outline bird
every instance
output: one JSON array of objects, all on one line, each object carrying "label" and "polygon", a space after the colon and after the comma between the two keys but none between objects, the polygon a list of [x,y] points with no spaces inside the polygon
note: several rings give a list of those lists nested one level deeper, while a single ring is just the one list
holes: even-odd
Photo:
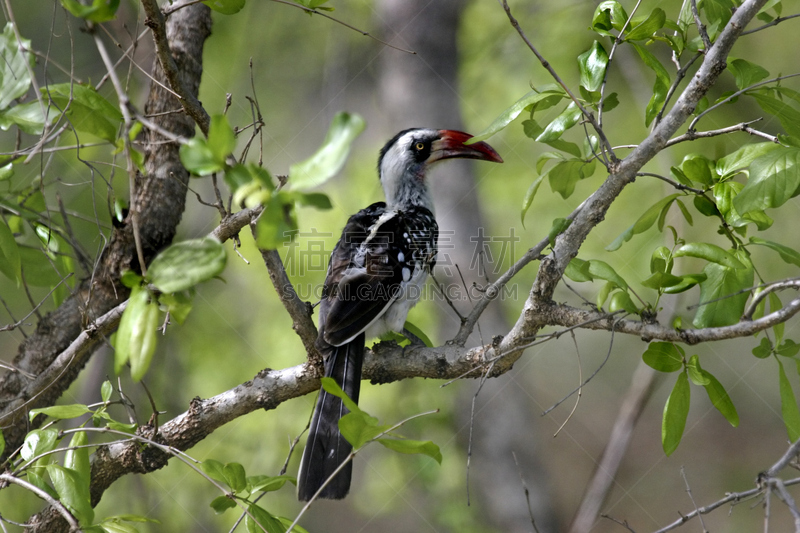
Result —
[{"label": "bird", "polygon": [[[408,311],[419,301],[424,284],[436,261],[438,229],[427,181],[429,168],[440,161],[457,157],[503,163],[501,156],[485,141],[463,144],[473,136],[462,131],[421,128],[400,131],[381,149],[378,161],[378,173],[386,201],[374,203],[349,218],[331,255],[320,303],[318,336],[315,345],[323,357],[324,375],[333,379],[354,402],[358,403],[365,341],[392,331],[402,333]],[[319,490],[350,454],[352,447],[339,431],[338,420],[348,412],[341,399],[321,389],[317,399],[297,479],[298,500],[308,501],[315,497],[340,500],[349,493],[353,461],[348,462],[323,488]]]}]

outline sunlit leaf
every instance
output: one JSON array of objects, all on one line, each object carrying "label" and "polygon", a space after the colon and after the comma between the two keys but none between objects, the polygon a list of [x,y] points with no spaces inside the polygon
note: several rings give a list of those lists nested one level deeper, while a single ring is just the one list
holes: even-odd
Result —
[{"label": "sunlit leaf", "polygon": [[[45,123],[42,107],[38,101],[33,101],[17,105],[0,113],[0,129],[7,131],[11,126],[16,125],[24,132],[33,135],[40,135],[43,131]],[[48,118],[52,118],[53,108],[44,110],[48,113]]]},{"label": "sunlit leaf", "polygon": [[734,200],[734,205],[739,213],[743,214],[753,211],[759,211],[773,207],[778,207],[794,196],[800,185],[800,148],[790,147],[782,147],[771,151],[754,160],[750,166],[750,176],[745,186]]},{"label": "sunlit leaf", "polygon": [[227,509],[233,508],[237,506],[235,501],[227,496],[222,495],[216,498],[209,504],[211,508],[215,510],[215,514],[223,514]]},{"label": "sunlit leaf", "polygon": [[546,174],[538,177],[530,186],[526,192],[523,202],[521,212],[521,221],[524,227],[525,216],[532,203],[535,196],[543,180],[546,176]]},{"label": "sunlit leaf", "polygon": [[749,167],[754,160],[776,149],[780,148],[780,145],[772,142],[747,144],[733,152],[717,160],[716,165],[716,171],[723,179],[730,176]]},{"label": "sunlit leaf", "polygon": [[29,461],[33,458],[47,452],[52,451],[55,447],[58,440],[58,431],[51,428],[49,429],[34,429],[27,434],[20,450],[20,455],[25,461]]},{"label": "sunlit leaf", "polygon": [[553,97],[565,97],[564,91],[551,90],[542,92],[534,91],[529,92],[505,110],[485,129],[478,134],[468,140],[465,144],[472,144],[487,139],[496,133],[502,130],[515,119],[519,116],[524,109],[545,99]]},{"label": "sunlit leaf", "polygon": [[662,372],[674,372],[680,370],[683,366],[684,352],[675,344],[667,342],[651,342],[642,356],[643,360],[647,365],[656,370]]},{"label": "sunlit leaf", "polygon": [[731,253],[714,244],[708,243],[688,243],[678,248],[674,253],[674,257],[681,257],[686,256],[699,258],[733,269],[744,269],[747,267]]},{"label": "sunlit leaf", "polygon": [[164,293],[171,293],[189,289],[220,274],[225,268],[227,256],[224,246],[216,239],[211,236],[179,242],[170,246],[155,257],[148,268],[146,279]]},{"label": "sunlit leaf", "polygon": [[424,332],[424,331],[412,323],[407,320],[404,325],[404,329],[408,331],[411,334],[415,336],[420,340],[428,347],[433,347],[434,345],[428,336]]},{"label": "sunlit leaf", "polygon": [[599,90],[604,78],[609,58],[607,52],[598,41],[594,41],[590,49],[578,56],[579,69],[580,73],[580,83],[587,91],[595,91]]},{"label": "sunlit leaf", "polygon": [[578,122],[582,115],[581,111],[574,102],[571,102],[564,111],[546,126],[544,130],[536,139],[537,142],[547,142],[559,139],[564,132],[574,126]]},{"label": "sunlit leaf", "polygon": [[690,388],[686,372],[681,372],[678,377],[664,408],[662,422],[662,446],[666,455],[671,455],[679,445],[685,427],[690,405]]},{"label": "sunlit leaf", "polygon": [[800,413],[793,389],[785,373],[783,365],[779,359],[778,361],[779,369],[779,385],[781,401],[781,408],[782,416],[790,441],[794,442],[800,438]]},{"label": "sunlit leaf", "polygon": [[338,172],[344,164],[349,153],[350,147],[353,141],[364,129],[366,124],[359,115],[339,112],[334,118],[322,145],[314,155],[302,162],[290,166],[289,175],[289,186],[295,190],[305,190],[322,184]]},{"label": "sunlit leaf", "polygon": [[702,370],[703,376],[708,380],[708,384],[704,385],[706,391],[710,400],[714,406],[728,421],[734,427],[738,427],[739,423],[739,417],[735,407],[728,394],[719,381],[711,374],[705,370]]},{"label": "sunlit leaf", "polygon": [[655,32],[663,27],[666,20],[666,14],[662,9],[656,8],[650,13],[646,19],[633,27],[625,36],[625,40],[641,40],[650,38]]},{"label": "sunlit leaf", "polygon": [[663,210],[667,209],[676,198],[681,195],[674,194],[660,200],[650,207],[627,229],[605,248],[608,251],[614,251],[620,248],[624,242],[629,241],[634,235],[642,233],[651,227],[656,221]]},{"label": "sunlit leaf", "polygon": [[699,356],[693,354],[690,358],[686,367],[688,377],[692,383],[698,386],[706,386],[710,384],[710,382],[700,364],[699,360]]},{"label": "sunlit leaf", "polygon": [[264,529],[269,533],[285,533],[287,528],[274,516],[267,511],[255,504],[248,505],[248,513],[245,517],[245,526],[248,533],[263,533]]},{"label": "sunlit leaf", "polygon": [[755,64],[743,59],[729,59],[727,68],[732,72],[735,77],[736,86],[740,89],[744,89],[768,77],[770,73],[759,65]]},{"label": "sunlit leaf", "polygon": [[442,460],[442,455],[439,446],[430,441],[422,441],[407,439],[395,439],[381,438],[377,441],[387,448],[400,453],[409,454],[420,454],[429,456],[441,464]]},{"label": "sunlit leaf", "polygon": [[652,91],[652,96],[646,108],[646,116],[645,125],[648,127],[664,104],[670,83],[670,78],[668,72],[656,57],[650,52],[642,46],[636,43],[631,43],[645,64],[647,66],[656,73],[656,79]]},{"label": "sunlit leaf", "polygon": [[246,487],[246,474],[243,466],[240,463],[232,462],[226,464],[223,468],[222,472],[226,482],[231,489],[236,492],[244,491]]},{"label": "sunlit leaf", "polygon": [[392,426],[384,425],[378,425],[377,420],[362,411],[354,411],[343,416],[339,421],[339,429],[341,433],[350,444],[356,449],[360,448],[370,441],[388,430]]},{"label": "sunlit leaf", "polygon": [[28,67],[33,65],[34,59],[31,49],[31,41],[27,39],[17,40],[13,22],[7,22],[0,36],[0,56],[2,60],[0,64],[0,111],[5,110],[11,102],[25,94],[32,83]]},{"label": "sunlit leaf", "polygon": [[59,405],[33,409],[29,411],[29,420],[33,420],[38,414],[43,414],[54,419],[67,419],[76,418],[91,412],[86,405],[80,404],[71,404],[67,405]]},{"label": "sunlit leaf", "polygon": [[91,505],[89,493],[89,480],[84,478],[73,470],[56,464],[48,464],[47,471],[61,502],[78,520],[81,525],[87,526],[92,524],[94,517],[94,510]]},{"label": "sunlit leaf", "polygon": [[66,115],[69,119],[71,124],[76,130],[92,134],[113,143],[117,136],[122,120],[122,115],[118,108],[111,104],[92,87],[78,84],[63,83],[61,84],[47,85],[41,89],[44,96],[49,98],[58,106],[61,111],[67,110]]}]

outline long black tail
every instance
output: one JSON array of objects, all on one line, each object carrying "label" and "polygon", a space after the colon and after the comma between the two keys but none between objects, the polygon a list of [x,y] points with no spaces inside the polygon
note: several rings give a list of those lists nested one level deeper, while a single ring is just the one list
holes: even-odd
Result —
[{"label": "long black tail", "polygon": [[[298,476],[298,500],[309,501],[322,485],[344,461],[353,448],[339,432],[338,423],[339,419],[349,412],[339,398],[320,390],[317,402],[310,426],[309,433]],[[358,402],[365,341],[363,332],[349,343],[337,347],[328,345],[322,348],[326,377],[333,377],[343,390],[353,401]],[[342,499],[349,493],[353,462],[349,462],[331,481],[320,494],[320,498],[333,499]]]}]

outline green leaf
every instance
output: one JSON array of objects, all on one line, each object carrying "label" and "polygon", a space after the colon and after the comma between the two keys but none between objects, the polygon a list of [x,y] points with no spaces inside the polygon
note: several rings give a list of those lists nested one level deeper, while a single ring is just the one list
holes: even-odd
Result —
[{"label": "green leaf", "polygon": [[156,256],[148,268],[146,278],[155,286],[164,293],[171,293],[186,290],[217,276],[224,270],[227,257],[224,246],[214,237],[204,237],[203,238],[184,241],[171,245]]},{"label": "green leaf", "polygon": [[748,268],[731,253],[714,244],[706,243],[688,243],[678,248],[674,253],[674,257],[680,257],[687,256],[699,258],[733,269],[744,269]]},{"label": "green leaf", "polygon": [[0,456],[2,456],[3,455],[5,450],[6,444],[4,436],[2,432],[2,430],[0,430]]},{"label": "green leaf", "polygon": [[0,55],[2,59],[0,63],[0,111],[5,110],[12,102],[26,93],[31,84],[31,79],[28,68],[34,64],[34,58],[31,52],[31,41],[27,39],[17,40],[13,22],[7,22],[0,37]]},{"label": "green leaf", "polygon": [[[287,530],[291,526],[294,521],[295,520],[283,517],[277,517]],[[298,525],[295,525],[290,533],[310,533],[305,529]]]},{"label": "green leaf", "polygon": [[580,259],[576,257],[572,259],[565,269],[564,275],[570,279],[577,282],[583,282],[592,281],[593,279],[589,271],[591,262]]},{"label": "green leaf", "polygon": [[770,356],[772,353],[773,346],[769,338],[763,336],[759,345],[752,349],[752,354],[756,357],[760,359],[764,359]]},{"label": "green leaf", "polygon": [[565,231],[571,224],[572,220],[564,218],[557,218],[554,219],[550,230],[548,234],[548,239],[551,246],[554,246],[556,237]]},{"label": "green leaf", "polygon": [[524,228],[524,222],[525,216],[532,203],[533,200],[543,180],[546,176],[546,174],[538,177],[529,187],[523,200],[522,208],[521,213],[521,221]]},{"label": "green leaf", "polygon": [[389,449],[400,453],[409,454],[420,454],[429,456],[441,464],[442,460],[442,455],[439,446],[430,441],[423,441],[407,439],[395,439],[379,438],[378,441],[384,446]]},{"label": "green leaf", "polygon": [[267,202],[262,213],[257,222],[256,229],[256,243],[260,249],[277,249],[286,243],[292,240],[297,231],[298,227],[292,199],[287,192],[281,191],[271,196]]},{"label": "green leaf", "polygon": [[350,412],[362,412],[361,410],[355,402],[347,396],[338,384],[335,379],[328,377],[323,377],[321,380],[321,386],[326,392],[342,399],[345,406]]},{"label": "green leaf", "polygon": [[119,6],[119,0],[93,0],[92,4],[88,6],[82,4],[76,0],[60,0],[63,7],[76,17],[86,19],[93,22],[99,23],[108,21],[113,19]]},{"label": "green leaf", "polygon": [[470,144],[487,139],[503,129],[521,114],[526,107],[534,105],[548,98],[556,97],[560,99],[566,96],[563,91],[555,90],[551,90],[539,92],[534,90],[525,95],[500,114],[488,127],[475,136],[469,139],[465,144]]},{"label": "green leaf", "polygon": [[[728,23],[732,13],[736,8],[736,6],[732,0],[705,0],[699,7],[701,6],[711,24],[718,26],[723,26]],[[709,30],[709,36],[714,34]]]},{"label": "green leaf", "polygon": [[716,161],[716,171],[722,179],[735,175],[750,166],[753,161],[762,156],[776,149],[780,148],[780,145],[771,142],[758,143],[748,144]]},{"label": "green leaf", "polygon": [[547,174],[552,191],[557,192],[565,199],[573,194],[577,182],[590,176],[594,173],[595,167],[595,159],[588,163],[581,160],[567,160],[559,163],[549,170]]},{"label": "green leaf", "polygon": [[212,459],[207,459],[200,464],[201,470],[212,479],[221,483],[227,483],[224,470],[225,465],[219,461]]},{"label": "green leaf", "polygon": [[70,449],[65,453],[64,466],[76,472],[82,483],[89,484],[91,471],[89,455],[88,440],[87,433],[80,431],[73,435],[69,445]]},{"label": "green leaf", "polygon": [[127,306],[120,321],[115,340],[115,370],[118,375],[126,362],[130,361],[132,378],[138,382],[146,372],[155,350],[159,312],[157,304],[151,300],[151,296],[146,289],[139,287],[133,287]]},{"label": "green leaf", "polygon": [[656,8],[650,13],[646,19],[632,28],[625,37],[625,40],[641,40],[651,38],[655,32],[663,27],[666,20],[666,14],[662,9]]},{"label": "green leaf", "polygon": [[18,287],[22,280],[22,267],[20,251],[13,234],[10,229],[3,220],[0,220],[0,271],[11,280],[16,282]]},{"label": "green leaf", "polygon": [[107,380],[102,383],[101,388],[101,397],[103,402],[108,402],[110,399],[113,392],[113,385]]},{"label": "green leaf", "polygon": [[702,370],[703,376],[708,380],[708,384],[704,385],[710,400],[714,406],[728,421],[734,427],[738,427],[739,423],[739,417],[735,407],[728,394],[719,381],[711,374],[705,370]]},{"label": "green leaf", "polygon": [[48,95],[61,111],[67,110],[66,115],[70,120],[70,124],[77,130],[91,134],[113,143],[116,139],[119,128],[122,122],[122,115],[118,108],[111,104],[92,87],[78,84],[62,83],[64,84],[49,85],[41,89],[44,95]]},{"label": "green leaf", "polygon": [[234,150],[236,143],[235,135],[225,115],[215,115],[211,117],[207,143],[210,150],[215,160],[224,164],[228,155]]},{"label": "green leaf", "polygon": [[682,283],[684,278],[663,272],[656,272],[641,283],[645,287],[650,288],[655,290],[659,290],[676,286]]},{"label": "green leaf", "polygon": [[[576,158],[583,159],[583,155],[580,148],[574,143],[561,139],[554,139],[556,140],[547,141],[546,144],[558,150],[568,153]],[[531,119],[522,122],[524,132],[527,137],[535,140],[544,130],[535,120]]]},{"label": "green leaf", "polygon": [[332,204],[329,197],[323,193],[305,193],[297,191],[289,193],[290,197],[294,199],[299,206],[312,207],[322,210],[327,210],[332,208]]},{"label": "green leaf", "polygon": [[67,419],[76,418],[88,413],[92,412],[86,405],[78,404],[71,404],[67,405],[52,406],[41,408],[32,409],[29,413],[29,420],[32,421],[37,415],[42,414],[55,419]]},{"label": "green leaf", "polygon": [[246,476],[244,468],[240,463],[234,462],[226,464],[223,468],[222,472],[225,478],[225,481],[232,490],[236,492],[241,492],[245,490],[247,485],[246,482]]},{"label": "green leaf", "polygon": [[13,163],[9,163],[4,166],[0,166],[0,181],[5,181],[10,179],[14,174],[14,170]]},{"label": "green leaf", "polygon": [[216,498],[210,503],[210,507],[215,511],[215,514],[222,514],[228,509],[236,507],[236,502],[232,499],[228,497],[223,495]]},{"label": "green leaf", "polygon": [[211,148],[206,140],[200,137],[194,137],[185,144],[180,146],[179,153],[181,162],[186,169],[193,174],[200,176],[206,176],[221,171],[225,168],[225,162],[217,159],[214,152]]},{"label": "green leaf", "polygon": [[615,283],[620,288],[624,290],[628,290],[628,285],[623,278],[621,278],[611,266],[605,262],[600,260],[588,260],[589,266],[588,271],[592,278],[596,278]]},{"label": "green leaf", "polygon": [[733,201],[737,211],[742,214],[780,206],[795,195],[800,185],[800,148],[792,147],[781,147],[755,159],[750,166],[750,176],[745,186]]},{"label": "green leaf", "polygon": [[58,440],[58,431],[54,429],[36,429],[29,432],[26,436],[20,451],[20,455],[26,462],[37,456],[52,451],[55,447]]},{"label": "green leaf", "polygon": [[167,307],[167,310],[170,314],[170,318],[175,320],[179,324],[183,324],[186,318],[191,311],[193,305],[191,297],[187,297],[185,293],[181,292],[176,293],[164,293],[160,295],[158,300],[160,304]]},{"label": "green leaf", "polygon": [[623,310],[633,314],[638,314],[639,310],[633,302],[630,296],[627,292],[615,292],[611,297],[609,304],[609,311],[613,313],[619,310]]},{"label": "green leaf", "polygon": [[623,243],[629,241],[634,235],[642,233],[648,229],[658,220],[660,213],[669,207],[672,203],[680,194],[673,194],[658,201],[645,211],[636,221],[636,222],[627,229],[605,248],[608,251],[615,251],[619,249]]},{"label": "green leaf", "polygon": [[683,372],[678,375],[676,382],[664,408],[662,422],[662,446],[667,456],[671,455],[679,445],[685,427],[690,405],[690,389],[687,374]]},{"label": "green leaf", "polygon": [[779,345],[776,349],[776,354],[786,357],[795,357],[800,350],[800,344],[796,343],[790,339],[787,339],[785,343]]},{"label": "green leaf", "polygon": [[580,73],[580,85],[589,91],[596,91],[600,89],[604,78],[609,58],[608,54],[601,44],[595,40],[589,50],[578,56],[578,61]]},{"label": "green leaf", "polygon": [[688,376],[692,383],[698,386],[706,386],[710,384],[710,381],[707,377],[705,372],[700,365],[699,358],[696,354],[690,357],[690,358],[686,368]]},{"label": "green leaf", "polygon": [[425,344],[429,348],[434,346],[434,345],[428,336],[418,327],[412,323],[407,320],[404,325],[404,329],[408,331],[411,334],[415,336]]},{"label": "green leaf", "polygon": [[695,274],[690,274],[679,276],[681,280],[678,284],[672,285],[664,286],[663,291],[668,294],[676,294],[685,291],[706,280],[707,278],[706,274],[700,273]]},{"label": "green leaf", "polygon": [[788,134],[794,137],[800,137],[800,112],[786,102],[782,101],[763,92],[748,92],[747,94],[754,98],[762,109],[779,119],[782,126]]},{"label": "green leaf", "polygon": [[48,464],[47,469],[48,473],[61,502],[78,520],[82,526],[86,526],[91,525],[94,519],[94,511],[91,505],[89,493],[89,479],[84,479],[74,470],[55,464]]},{"label": "green leaf", "polygon": [[592,25],[593,30],[604,35],[612,35],[609,33],[612,28],[619,31],[627,20],[628,16],[621,4],[615,0],[601,2],[596,8],[593,16]]},{"label": "green leaf", "polygon": [[[267,511],[255,504],[251,504],[248,508],[249,514],[245,516],[245,526],[248,533],[263,533],[264,529],[269,533],[285,533],[287,528],[274,516]],[[253,519],[255,517],[255,523]]]},{"label": "green leaf", "polygon": [[249,487],[250,492],[254,492],[258,491],[267,492],[277,491],[284,486],[286,482],[290,482],[296,484],[296,479],[294,476],[286,475],[281,475],[277,476],[251,476],[246,479]]},{"label": "green leaf", "polygon": [[365,129],[365,122],[359,115],[340,112],[334,117],[323,144],[313,156],[302,162],[290,166],[289,175],[289,186],[294,190],[304,190],[320,185],[339,172],[347,159],[352,141]]},{"label": "green leaf", "polygon": [[698,328],[724,326],[737,323],[743,312],[748,298],[748,290],[753,284],[754,273],[752,265],[743,250],[736,253],[739,261],[746,264],[746,268],[738,269],[726,267],[716,263],[708,263],[702,272],[708,277],[700,283],[700,304],[693,321],[694,326]]},{"label": "green leaf", "polygon": [[665,342],[651,342],[648,346],[642,357],[644,362],[649,366],[654,369],[661,372],[675,372],[682,368],[685,354],[682,349],[673,343]]},{"label": "green leaf", "polygon": [[574,102],[571,102],[564,111],[545,127],[544,131],[534,140],[545,143],[559,139],[564,132],[578,123],[582,115],[581,111]]},{"label": "green leaf", "polygon": [[610,282],[606,282],[603,286],[598,293],[596,297],[596,306],[599,308],[603,308],[604,305],[609,296],[613,291],[618,289],[615,283]]},{"label": "green leaf", "polygon": [[636,43],[631,43],[647,67],[656,72],[656,79],[653,88],[653,94],[646,108],[646,116],[645,125],[649,126],[652,121],[663,106],[666,100],[666,95],[671,82],[669,75],[666,70],[656,57],[642,46]]},{"label": "green leaf", "polygon": [[[24,132],[33,135],[40,135],[43,131],[45,123],[44,115],[42,113],[42,107],[38,101],[33,101],[26,103],[17,105],[7,110],[0,113],[0,129],[7,131],[11,126],[16,125]],[[46,109],[49,120],[51,117],[50,110]]]},{"label": "green leaf", "polygon": [[783,365],[780,360],[777,360],[779,367],[779,383],[781,402],[781,408],[782,416],[790,441],[794,442],[800,438],[800,411],[798,407],[792,387],[785,373]]},{"label": "green leaf", "polygon": [[743,59],[734,59],[728,61],[727,65],[729,70],[734,74],[736,86],[741,90],[748,87],[768,77],[770,72],[760,66]]},{"label": "green leaf", "polygon": [[339,421],[339,429],[342,435],[352,445],[354,449],[359,449],[367,443],[388,430],[392,426],[386,425],[378,425],[376,419],[361,411],[353,411],[343,416]]},{"label": "green leaf", "polygon": [[239,12],[245,5],[245,0],[206,0],[202,2],[213,10],[226,15],[231,15]]}]

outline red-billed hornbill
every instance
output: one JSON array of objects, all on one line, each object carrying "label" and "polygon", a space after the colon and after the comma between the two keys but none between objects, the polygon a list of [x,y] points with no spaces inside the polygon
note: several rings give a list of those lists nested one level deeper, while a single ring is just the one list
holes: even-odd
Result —
[{"label": "red-billed hornbill", "polygon": [[[391,331],[402,332],[409,309],[418,301],[427,277],[436,262],[438,226],[433,214],[433,206],[426,181],[428,169],[435,162],[452,158],[469,158],[502,163],[502,158],[486,143],[463,144],[471,135],[459,131],[426,129],[409,129],[399,133],[380,150],[378,170],[386,201],[373,204],[350,217],[331,256],[320,307],[319,332],[316,344],[323,356],[325,377],[333,377],[352,401],[358,402],[365,340]],[[298,476],[298,498],[307,502],[343,462],[353,448],[339,432],[338,420],[348,412],[340,399],[321,390],[315,408]],[[351,461],[321,490],[319,498],[343,499],[349,491],[352,468]]]}]

